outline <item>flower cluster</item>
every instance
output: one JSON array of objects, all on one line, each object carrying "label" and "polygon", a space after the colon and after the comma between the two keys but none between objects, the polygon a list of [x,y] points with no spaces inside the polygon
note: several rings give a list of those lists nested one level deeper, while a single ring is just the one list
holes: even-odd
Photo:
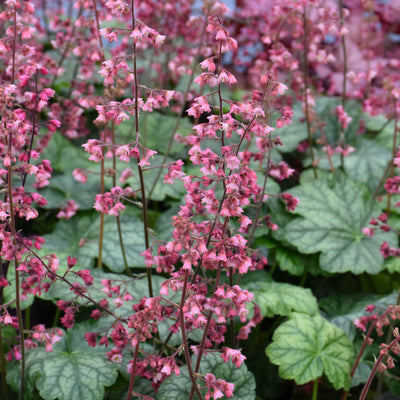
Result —
[{"label": "flower cluster", "polygon": [[207,390],[207,392],[205,396],[205,400],[213,399],[216,400],[221,398],[224,396],[228,397],[228,398],[233,396],[233,392],[235,385],[227,382],[221,379],[217,379],[213,374],[209,373],[205,375],[205,383]]},{"label": "flower cluster", "polygon": [[96,195],[95,203],[94,208],[98,211],[107,214],[117,216],[119,215],[121,211],[125,209],[125,207],[120,200],[123,200],[134,195],[132,189],[128,187],[124,189],[118,186],[111,189],[111,191],[104,194],[100,194]]}]

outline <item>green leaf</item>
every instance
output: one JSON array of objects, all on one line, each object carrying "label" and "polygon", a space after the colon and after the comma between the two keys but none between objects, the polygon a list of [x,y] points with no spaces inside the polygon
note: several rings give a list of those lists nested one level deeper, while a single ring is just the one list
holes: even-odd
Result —
[{"label": "green leaf", "polygon": [[386,268],[391,274],[400,272],[400,258],[396,257],[390,257],[385,260],[385,266]]},{"label": "green leaf", "polygon": [[[226,364],[218,353],[210,353],[203,356],[201,361],[199,374],[204,375],[208,373],[214,374],[217,379],[222,379],[235,385],[232,400],[255,400],[255,380],[253,374],[249,371],[244,363],[238,368],[229,360]],[[179,377],[174,375],[168,378],[161,384],[157,398],[159,400],[188,400],[192,384],[188,374],[187,367],[185,366],[181,368]],[[196,357],[191,364],[196,365]],[[203,396],[207,391],[202,390]],[[194,398],[199,399],[195,394]]]},{"label": "green leaf", "polygon": [[303,274],[305,268],[302,256],[296,251],[282,246],[276,247],[275,256],[277,261],[280,269],[284,271],[288,271],[290,274],[299,276]]},{"label": "green leaf", "polygon": [[266,317],[270,317],[277,315],[288,316],[292,311],[313,315],[318,312],[318,307],[317,300],[313,295],[310,289],[307,289],[286,283],[270,282],[265,283],[260,283],[258,288],[254,291],[255,301],[260,307],[261,314]]},{"label": "green leaf", "polygon": [[378,145],[386,148],[387,150],[392,151],[393,145],[393,141],[394,129],[395,125],[393,120],[387,124],[383,122],[380,128],[381,129],[382,129],[378,135],[377,136],[375,140],[377,144]]},{"label": "green leaf", "polygon": [[[136,378],[135,381],[134,387],[134,391],[142,395],[146,395],[156,399],[156,394],[155,390],[152,386],[152,381],[144,378]],[[143,400],[143,396],[137,396],[133,395],[130,399]],[[128,392],[128,390],[127,389],[125,396],[120,399],[122,400],[126,400]],[[132,356],[130,355],[129,359],[131,360]],[[116,400],[114,399],[109,399],[112,400]]]},{"label": "green leaf", "polygon": [[[107,387],[105,395],[103,399],[101,400],[126,400],[127,396],[128,388],[129,383],[128,382],[120,373],[115,383],[110,387]],[[137,386],[135,381],[135,390],[138,390]],[[132,396],[135,400],[138,398]]]},{"label": "green leaf", "polygon": [[[317,166],[317,174],[318,178],[323,175],[320,171],[330,172],[331,168],[332,168],[326,151],[321,148],[314,148],[313,151],[314,155],[314,159],[318,161]],[[339,153],[335,153],[331,155],[331,162],[334,169],[339,169],[341,164],[341,158]],[[312,161],[311,157],[307,157],[303,163],[305,167],[309,167],[310,172],[311,171],[309,176],[312,176],[313,179],[315,179],[314,174],[312,167]]]},{"label": "green leaf", "polygon": [[58,208],[63,205],[65,205],[67,200],[74,200],[78,206],[80,210],[84,210],[93,209],[96,195],[100,192],[100,184],[95,176],[90,174],[88,177],[88,181],[84,184],[75,180],[71,173],[67,174],[55,176],[51,178],[49,186],[40,191],[40,194],[49,202],[44,208],[49,209],[54,208]]},{"label": "green leaf", "polygon": [[159,214],[155,224],[154,231],[157,240],[168,242],[168,241],[172,240],[172,234],[173,230],[172,221],[173,223],[172,217],[178,214],[179,208],[178,206],[174,206],[170,208],[170,209]]},{"label": "green leaf", "polygon": [[396,365],[395,370],[391,370],[391,373],[383,374],[383,381],[385,386],[389,389],[392,394],[391,396],[388,392],[388,396],[384,397],[382,394],[380,397],[381,399],[385,398],[389,400],[391,399],[395,399],[400,397],[400,383],[398,377],[399,375],[398,368]]},{"label": "green leaf", "polygon": [[219,353],[210,353],[204,356],[203,356],[199,372],[204,375],[211,371],[218,378],[235,384],[234,395],[230,399],[237,400],[254,400],[256,387],[253,375],[247,368],[246,364],[244,363],[238,368],[230,361],[224,362]]},{"label": "green leaf", "polygon": [[85,241],[83,247],[80,243],[81,239],[87,239],[93,226],[96,222],[96,215],[79,215],[67,221],[61,219],[57,224],[53,233],[45,235],[43,235],[45,242],[39,253],[41,255],[52,253],[56,253],[59,259],[65,261],[69,255],[77,259],[81,268],[89,268],[92,266],[94,257],[97,257],[98,253],[98,237],[97,242]]},{"label": "green leaf", "polygon": [[[10,285],[3,288],[3,298],[2,300],[4,304],[10,303],[10,308],[16,308],[16,302],[12,301],[16,298],[15,279],[15,267],[13,261],[7,271],[7,280],[9,281]],[[22,309],[26,309],[32,305],[34,300],[35,296],[29,293],[26,298],[20,300],[20,305]]]},{"label": "green leaf", "polygon": [[355,149],[357,150],[344,158],[344,168],[349,177],[356,181],[366,184],[372,193],[376,189],[382,177],[391,158],[391,152],[385,148],[378,145],[375,141],[364,139],[362,139]]},{"label": "green leaf", "polygon": [[[158,392],[157,400],[186,400],[189,398],[192,384],[186,367],[181,368],[179,376],[172,376],[166,379],[161,385]],[[198,397],[195,393],[194,398],[198,400]]]},{"label": "green leaf", "polygon": [[89,155],[83,149],[78,146],[76,146],[69,140],[59,132],[55,132],[52,136],[49,145],[43,152],[42,159],[49,159],[54,172],[70,173],[77,168],[88,168],[91,164],[89,160]]},{"label": "green leaf", "polygon": [[[21,392],[20,391],[20,371],[21,363],[15,360],[11,360],[13,361],[7,363],[6,376],[6,380],[11,389],[17,393]],[[25,392],[23,396],[23,400],[34,400],[38,399],[42,400],[42,399],[35,390],[35,387],[33,377],[26,375],[25,384]]]},{"label": "green leaf", "polygon": [[372,369],[369,365],[362,361],[358,364],[358,365],[351,381],[351,387],[355,387],[367,381]]},{"label": "green leaf", "polygon": [[260,289],[262,284],[268,283],[272,281],[272,279],[268,273],[264,270],[254,270],[256,271],[251,271],[244,275],[240,282],[242,288],[244,288],[253,292],[255,290]]},{"label": "green leaf", "polygon": [[285,229],[286,239],[295,246],[303,253],[308,254],[320,252],[320,268],[329,272],[351,272],[355,274],[366,272],[373,274],[380,272],[384,267],[384,260],[380,253],[380,246],[384,240],[392,246],[397,246],[397,236],[391,232],[383,234],[378,231],[372,238],[365,236],[362,232],[362,228],[369,226],[370,219],[380,214],[380,210],[370,199],[369,194],[365,187],[339,173],[333,183],[328,180],[315,180],[290,190],[291,194],[300,198],[300,202],[295,211],[303,217],[295,219],[287,225]]},{"label": "green leaf", "polygon": [[283,145],[278,148],[282,153],[288,153],[292,152],[296,150],[300,142],[304,141],[307,137],[307,132],[306,125],[302,122],[298,121],[294,121],[292,124],[288,125],[276,130],[274,133],[274,137],[279,136],[281,139]]},{"label": "green leaf", "polygon": [[[60,259],[65,259],[69,256],[75,257],[78,261],[81,268],[90,268],[93,264],[94,258],[98,256],[98,246],[100,226],[100,215],[92,214],[94,215],[78,215],[67,221],[62,220],[58,222],[53,234],[44,235],[46,241],[40,254],[52,253],[56,253]],[[144,258],[140,255],[145,249],[145,245],[143,228],[143,224],[133,211],[126,209],[120,217],[122,234],[125,247],[125,251],[129,266],[144,266]],[[103,247],[103,263],[107,265],[110,270],[114,272],[123,272],[125,268],[121,251],[116,219],[112,216],[105,216],[104,226]]]},{"label": "green leaf", "polygon": [[[310,168],[303,171],[300,176],[300,184],[302,185],[315,180],[314,172],[313,168]],[[318,179],[331,179],[332,175],[331,171],[326,170],[322,169],[317,169],[317,173]]]},{"label": "green leaf", "polygon": [[[62,400],[98,400],[104,397],[105,387],[113,384],[117,377],[117,365],[108,361],[105,354],[108,350],[100,347],[93,348],[88,345],[84,337],[88,327],[84,325],[77,325],[65,334],[60,342],[55,344],[52,352],[46,352],[43,346],[27,351],[26,367],[27,381],[34,383],[44,400]],[[7,374],[8,382],[15,387],[15,378],[20,379],[15,373]]]},{"label": "green leaf", "polygon": [[54,84],[53,88],[57,93],[58,94],[64,97],[67,96],[68,96],[69,88],[70,90],[71,86],[70,82],[63,81],[59,81]]},{"label": "green leaf", "polygon": [[[125,247],[125,251],[129,266],[144,266],[144,257],[140,255],[146,249],[144,237],[143,223],[137,216],[124,212],[120,217],[122,236]],[[103,261],[109,268],[112,272],[121,272],[125,270],[122,254],[120,250],[120,244],[116,220],[113,216],[106,216],[104,226],[103,251]],[[98,237],[99,230],[95,228],[91,230],[89,238],[93,236],[93,240]]]},{"label": "green leaf", "polygon": [[352,294],[335,294],[324,298],[319,301],[320,306],[331,318],[339,316],[349,316],[349,318],[353,320],[361,315],[366,313],[365,307],[370,304],[380,304],[380,306],[384,307],[392,301],[397,302],[394,293],[388,296],[381,296],[368,293],[354,293]]},{"label": "green leaf", "polygon": [[[316,100],[316,109],[318,114],[319,120],[324,122],[323,131],[320,127],[320,133],[314,134],[315,139],[323,137],[326,138],[326,143],[324,140],[323,147],[327,143],[334,147],[336,147],[339,141],[342,130],[340,122],[335,112],[335,108],[342,103],[340,97],[321,97]],[[346,106],[346,112],[352,119],[344,133],[346,144],[356,147],[361,118],[361,108],[359,102],[355,101],[349,101]],[[314,148],[314,158],[318,163],[318,169],[329,170],[331,169],[329,160],[326,151],[319,147]],[[334,153],[331,157],[332,164],[335,169],[340,167],[341,161],[340,153]],[[312,160],[310,156],[304,162],[305,166],[312,166]]]},{"label": "green leaf", "polygon": [[272,363],[279,365],[280,376],[285,379],[293,379],[297,384],[302,385],[308,382],[313,381],[325,374],[335,389],[348,388],[350,384],[350,372],[353,350],[350,340],[343,331],[327,321],[319,315],[311,316],[304,314],[294,313],[290,315],[290,319],[279,326],[274,333],[272,342],[265,350]]},{"label": "green leaf", "polygon": [[388,121],[386,117],[382,114],[372,116],[367,113],[363,113],[362,116],[363,121],[364,119],[364,125],[366,130],[374,132],[378,132],[386,125]]},{"label": "green leaf", "polygon": [[[154,113],[146,113],[142,114],[142,118],[139,119],[139,125],[140,132],[144,132],[146,140],[145,145],[149,148],[154,149],[162,154],[166,153],[168,144],[174,130],[176,123],[177,115],[165,115],[153,112]],[[186,136],[192,132],[192,124],[188,118],[181,118],[177,132],[184,136]],[[174,141],[170,154],[174,155],[181,153],[184,149],[184,145],[178,142]]]}]

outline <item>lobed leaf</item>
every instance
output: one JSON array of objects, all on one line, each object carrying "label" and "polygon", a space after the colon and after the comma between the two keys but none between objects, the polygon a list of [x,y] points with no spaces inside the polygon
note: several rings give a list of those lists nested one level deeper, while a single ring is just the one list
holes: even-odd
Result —
[{"label": "lobed leaf", "polygon": [[89,168],[92,163],[88,160],[89,156],[81,147],[75,145],[68,139],[59,132],[52,133],[51,139],[43,154],[43,159],[50,159],[53,171],[64,173],[72,173],[73,170],[77,168]]},{"label": "lobed leaf", "polygon": [[273,341],[265,350],[272,363],[279,365],[280,376],[286,379],[293,379],[297,384],[301,385],[320,378],[324,373],[337,391],[341,388],[348,388],[350,384],[350,373],[353,350],[350,340],[342,330],[330,323],[319,315],[312,316],[299,313],[291,313],[288,320],[281,325],[274,331]]},{"label": "lobed leaf", "polygon": [[277,315],[287,316],[294,311],[311,315],[315,315],[318,311],[318,305],[317,300],[313,295],[310,289],[306,289],[301,287],[285,283],[271,282],[260,283],[258,288],[254,291],[255,301],[260,307],[261,314],[266,317],[270,317]]},{"label": "lobed leaf", "polygon": [[308,254],[320,252],[320,268],[329,272],[351,272],[355,274],[366,272],[373,274],[380,272],[384,267],[384,260],[380,253],[380,245],[385,240],[392,246],[397,245],[397,236],[391,232],[383,234],[378,232],[372,237],[365,236],[362,232],[362,228],[368,227],[371,218],[380,215],[380,211],[376,204],[370,200],[368,192],[364,186],[355,182],[341,174],[337,176],[333,184],[328,180],[317,180],[303,184],[291,190],[291,194],[301,199],[299,204],[295,211],[302,216],[289,223],[285,229],[286,239],[298,248],[301,252]]},{"label": "lobed leaf", "polygon": [[[81,268],[90,268],[94,262],[94,258],[98,256],[98,246],[100,223],[100,219],[99,215],[78,215],[68,221],[60,220],[57,224],[53,233],[44,236],[46,241],[40,254],[55,253],[62,259],[72,256],[76,258]],[[139,218],[132,212],[125,210],[120,217],[122,234],[127,258],[129,266],[144,266],[144,258],[140,255],[145,249],[143,225]],[[112,216],[105,216],[104,226],[103,247],[103,261],[112,272],[123,272],[125,268],[121,251],[116,219]]]},{"label": "lobed leaf", "polygon": [[344,167],[348,176],[354,180],[366,184],[372,193],[376,189],[379,184],[392,157],[390,151],[385,148],[380,146],[374,141],[362,138],[356,148],[356,151],[344,158]]},{"label": "lobed leaf", "polygon": [[[108,361],[105,355],[107,349],[98,347],[92,348],[86,342],[84,334],[88,328],[83,325],[78,325],[66,333],[60,342],[55,344],[52,352],[46,352],[44,348],[40,347],[28,351],[26,357],[27,390],[32,391],[34,384],[44,400],[82,400],[98,400],[104,397],[105,387],[113,384],[117,378],[117,365]],[[18,388],[19,374],[14,370],[7,373],[7,380],[14,388]],[[26,399],[32,398],[27,394]],[[16,369],[20,370],[17,364]]]},{"label": "lobed leaf", "polygon": [[68,174],[58,175],[51,178],[49,187],[44,188],[40,193],[48,202],[44,208],[49,209],[59,208],[65,204],[67,200],[74,200],[80,211],[92,209],[94,204],[96,195],[100,192],[100,188],[93,175],[89,175],[88,180],[85,184],[76,181],[71,173]]},{"label": "lobed leaf", "polygon": [[286,271],[293,275],[297,275],[299,276],[303,274],[305,267],[304,262],[301,255],[297,251],[281,246],[276,248],[275,256],[281,270]]}]

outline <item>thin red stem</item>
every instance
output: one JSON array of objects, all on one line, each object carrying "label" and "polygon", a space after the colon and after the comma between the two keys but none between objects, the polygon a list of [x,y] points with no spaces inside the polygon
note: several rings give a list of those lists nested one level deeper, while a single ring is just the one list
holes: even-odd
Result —
[{"label": "thin red stem", "polygon": [[[203,397],[201,393],[197,384],[195,375],[192,368],[187,339],[186,335],[184,314],[183,309],[185,302],[186,293],[188,282],[189,271],[185,270],[184,282],[181,299],[180,306],[180,321],[182,340],[185,358],[190,379],[192,383],[192,390],[198,395],[200,400],[203,400]],[[193,395],[191,395],[190,400]]]},{"label": "thin red stem", "polygon": [[131,400],[129,399],[131,398],[134,385],[135,376],[137,360],[138,355],[139,345],[136,345],[135,348],[134,355],[131,372],[129,385],[127,397],[127,400]]},{"label": "thin red stem", "polygon": [[[133,43],[133,63],[134,85],[134,93],[135,103],[134,107],[135,113],[135,137],[136,143],[139,143],[139,113],[138,94],[139,88],[137,66],[137,50],[135,40]],[[137,166],[140,184],[143,205],[142,209],[142,213],[144,229],[145,245],[146,249],[150,248],[149,234],[148,232],[149,226],[147,209],[146,192],[142,169],[138,162]],[[149,294],[150,298],[154,296],[152,282],[151,269],[147,267],[147,273]],[[135,15],[134,0],[131,0],[132,20],[132,30],[134,30],[136,24]]]}]

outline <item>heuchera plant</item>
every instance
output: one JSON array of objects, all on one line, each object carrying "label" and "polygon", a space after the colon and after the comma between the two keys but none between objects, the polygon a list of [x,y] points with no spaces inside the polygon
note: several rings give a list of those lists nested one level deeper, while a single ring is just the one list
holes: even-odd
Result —
[{"label": "heuchera plant", "polygon": [[397,141],[400,106],[400,8],[396,1],[289,0],[237,1],[230,9],[223,1],[79,0],[69,2],[38,0],[6,0],[0,3],[0,190],[0,365],[2,398],[59,400],[138,399],[181,400],[323,398],[377,397],[388,390],[399,397],[399,264],[400,150]]}]

